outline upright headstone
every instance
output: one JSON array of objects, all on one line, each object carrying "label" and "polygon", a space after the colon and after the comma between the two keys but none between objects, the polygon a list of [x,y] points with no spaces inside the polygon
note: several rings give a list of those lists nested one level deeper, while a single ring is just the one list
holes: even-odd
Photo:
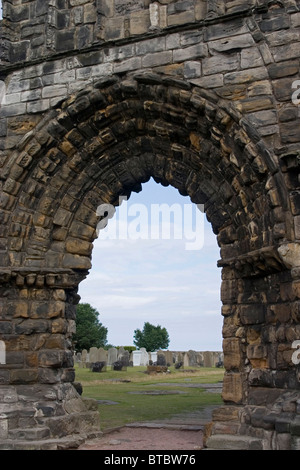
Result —
[{"label": "upright headstone", "polygon": [[128,367],[129,365],[129,351],[125,350],[124,351],[124,352],[121,356],[120,354],[118,360],[122,363],[123,367]]},{"label": "upright headstone", "polygon": [[204,367],[213,367],[213,364],[212,355],[209,351],[205,351],[204,353],[203,351],[204,361]]},{"label": "upright headstone", "polygon": [[171,351],[168,350],[166,351],[165,352],[166,365],[168,365],[169,363],[170,367],[173,363],[173,355]]},{"label": "upright headstone", "polygon": [[150,355],[150,360],[154,363],[158,362],[157,361],[157,352],[151,352]]},{"label": "upright headstone", "polygon": [[202,352],[199,352],[198,355],[198,363],[200,366],[204,366],[204,356]]},{"label": "upright headstone", "polygon": [[86,349],[82,350],[82,360],[81,358],[82,363],[82,367],[85,368],[86,366],[87,361],[88,363],[88,354]]},{"label": "upright headstone", "polygon": [[107,351],[103,348],[99,348],[98,351],[98,358],[99,362],[103,362],[107,363]]},{"label": "upright headstone", "polygon": [[89,361],[92,365],[92,363],[96,363],[98,360],[98,348],[96,347],[92,347],[91,349],[90,347],[89,354]]},{"label": "upright headstone", "polygon": [[183,362],[184,357],[182,356],[184,356],[182,352],[179,352],[177,353],[176,362]]},{"label": "upright headstone", "polygon": [[140,348],[141,356],[141,364],[139,365],[143,366],[147,366],[149,363],[149,356],[145,348]]},{"label": "upright headstone", "polygon": [[185,352],[183,355],[183,366],[185,367],[189,367],[189,357],[188,352]]},{"label": "upright headstone", "polygon": [[166,365],[166,361],[165,352],[161,350],[157,351],[157,365],[165,366]]},{"label": "upright headstone", "polygon": [[110,348],[108,351],[108,362],[107,360],[109,366],[113,365],[113,363],[117,361],[117,349],[115,348]]},{"label": "upright headstone", "polygon": [[132,355],[133,366],[140,366],[141,364],[141,351],[134,351],[133,350]]},{"label": "upright headstone", "polygon": [[119,347],[117,356],[117,360],[121,360],[120,359],[124,354],[125,350],[124,347],[120,346],[122,347]]},{"label": "upright headstone", "polygon": [[189,350],[188,353],[189,362],[189,366],[193,366],[191,367],[197,366],[197,356],[195,351],[191,350]]}]

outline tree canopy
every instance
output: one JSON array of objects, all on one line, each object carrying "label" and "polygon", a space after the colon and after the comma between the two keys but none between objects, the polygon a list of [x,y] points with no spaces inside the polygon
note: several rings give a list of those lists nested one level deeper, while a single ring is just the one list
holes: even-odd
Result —
[{"label": "tree canopy", "polygon": [[99,312],[93,307],[87,303],[81,303],[77,305],[76,326],[76,333],[73,338],[75,345],[76,351],[80,351],[84,349],[89,349],[92,347],[104,347],[107,343],[107,335],[108,331],[106,327],[103,326],[99,320]]},{"label": "tree canopy", "polygon": [[155,326],[149,323],[150,322],[145,322],[144,325],[143,330],[137,329],[134,332],[134,344],[139,348],[143,347],[149,352],[158,350],[159,349],[167,349],[170,341],[168,332],[167,332],[166,328],[163,328],[159,325]]}]

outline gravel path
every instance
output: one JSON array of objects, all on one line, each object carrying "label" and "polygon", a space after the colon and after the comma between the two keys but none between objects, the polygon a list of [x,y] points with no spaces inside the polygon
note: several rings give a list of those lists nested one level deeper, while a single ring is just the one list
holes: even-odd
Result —
[{"label": "gravel path", "polygon": [[157,420],[145,423],[134,423],[104,434],[100,439],[89,441],[80,446],[78,450],[107,450],[111,451],[118,450],[195,450],[201,450],[203,446],[203,436],[205,424],[211,421],[212,410],[217,407],[210,406],[193,413],[182,413],[161,421]]}]

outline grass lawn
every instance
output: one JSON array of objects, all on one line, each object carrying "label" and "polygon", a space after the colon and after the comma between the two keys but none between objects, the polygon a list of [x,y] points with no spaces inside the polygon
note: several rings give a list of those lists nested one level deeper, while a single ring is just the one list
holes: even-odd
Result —
[{"label": "grass lawn", "polygon": [[[137,421],[147,421],[165,418],[184,411],[196,411],[208,405],[222,404],[221,394],[215,393],[207,393],[204,389],[183,387],[188,383],[215,383],[223,381],[224,369],[212,368],[204,368],[177,370],[173,367],[169,367],[171,374],[145,375],[146,367],[130,367],[125,371],[110,371],[95,373],[88,369],[79,368],[75,365],[76,379],[83,387],[83,396],[100,400],[106,400],[119,403],[115,405],[100,404],[99,409],[101,420],[101,431]],[[153,395],[134,393],[129,392],[149,392],[154,390],[176,391],[186,392],[181,394]],[[160,385],[160,383],[166,383],[175,385]]]}]

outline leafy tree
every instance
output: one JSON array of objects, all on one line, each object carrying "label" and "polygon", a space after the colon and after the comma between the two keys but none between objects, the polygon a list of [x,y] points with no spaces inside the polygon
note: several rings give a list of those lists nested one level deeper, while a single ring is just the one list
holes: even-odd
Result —
[{"label": "leafy tree", "polygon": [[75,345],[76,351],[80,351],[84,349],[89,349],[92,347],[104,347],[107,343],[107,328],[102,325],[99,320],[99,312],[88,303],[77,304],[76,327],[76,333],[73,338]]},{"label": "leafy tree", "polygon": [[150,322],[145,322],[144,325],[143,330],[137,329],[134,332],[134,344],[139,348],[144,347],[148,352],[154,351],[160,349],[167,349],[170,341],[168,332],[167,332],[166,328],[163,328],[159,325],[155,326],[149,323]]}]

